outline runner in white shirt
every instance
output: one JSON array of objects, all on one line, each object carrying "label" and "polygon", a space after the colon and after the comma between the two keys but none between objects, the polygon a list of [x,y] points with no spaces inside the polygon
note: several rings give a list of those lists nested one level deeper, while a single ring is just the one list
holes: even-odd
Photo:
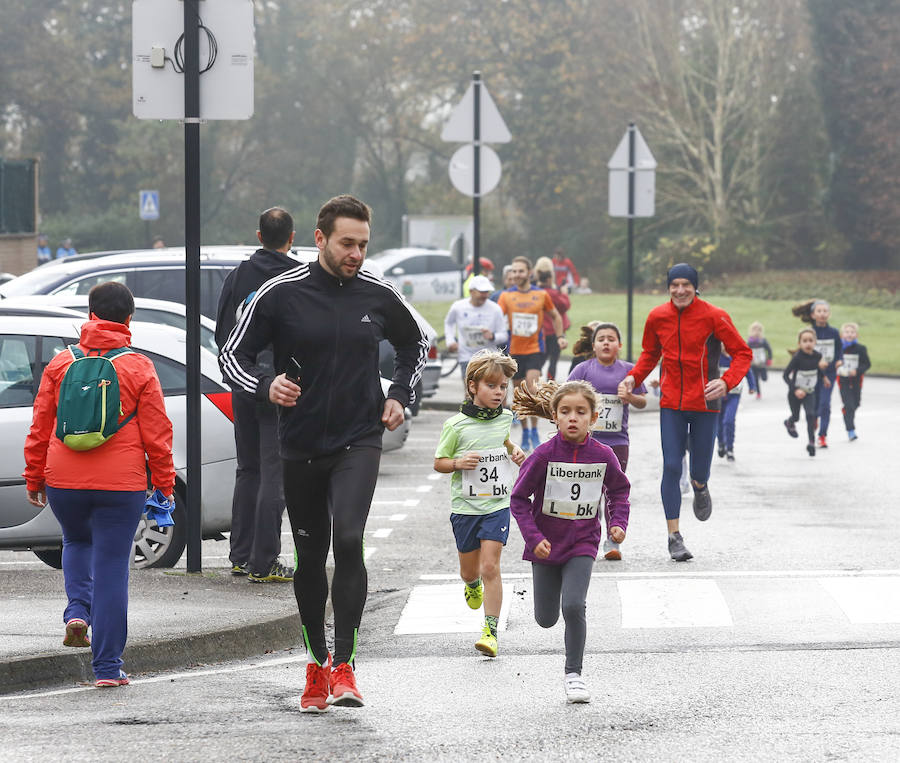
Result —
[{"label": "runner in white shirt", "polygon": [[506,344],[508,337],[507,319],[499,306],[488,299],[493,290],[491,282],[484,276],[479,275],[471,280],[469,298],[454,301],[445,319],[444,331],[448,352],[458,352],[460,370],[464,380],[468,362],[474,353],[485,348],[491,349]]}]

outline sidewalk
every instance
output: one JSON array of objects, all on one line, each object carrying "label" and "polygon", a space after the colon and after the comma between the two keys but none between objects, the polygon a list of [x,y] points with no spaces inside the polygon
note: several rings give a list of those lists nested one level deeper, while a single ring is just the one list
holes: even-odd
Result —
[{"label": "sidewalk", "polygon": [[[292,585],[279,583],[253,584],[223,568],[189,576],[182,570],[131,570],[129,620],[131,634],[123,657],[128,671],[137,673],[198,665],[221,660],[240,659],[301,644],[300,623]],[[49,569],[17,570],[0,576],[0,694],[49,685],[63,685],[71,681],[93,682],[90,649],[64,648],[62,615],[65,605],[61,571]]]}]

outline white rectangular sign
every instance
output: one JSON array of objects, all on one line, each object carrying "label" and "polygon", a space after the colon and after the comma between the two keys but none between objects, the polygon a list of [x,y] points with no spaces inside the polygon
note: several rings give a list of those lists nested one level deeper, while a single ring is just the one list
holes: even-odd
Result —
[{"label": "white rectangular sign", "polygon": [[[198,29],[200,68],[200,118],[205,120],[250,119],[254,110],[254,25],[252,0],[206,0],[198,3],[200,20],[205,28]],[[177,71],[183,58],[184,40],[179,47],[180,56],[176,54],[177,41],[184,31],[184,0],[133,0],[132,8],[133,113],[139,119],[178,120],[184,118],[184,74]]]}]

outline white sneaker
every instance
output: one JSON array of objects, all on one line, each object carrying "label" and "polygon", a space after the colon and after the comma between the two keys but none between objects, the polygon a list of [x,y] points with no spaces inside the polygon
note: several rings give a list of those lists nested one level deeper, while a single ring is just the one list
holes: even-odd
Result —
[{"label": "white sneaker", "polygon": [[590,696],[585,683],[580,674],[576,673],[567,673],[565,676],[565,686],[566,698],[568,703],[586,703],[590,702]]},{"label": "white sneaker", "polygon": [[620,544],[608,538],[603,541],[603,548],[604,558],[607,560],[621,560],[622,558],[620,548]]}]

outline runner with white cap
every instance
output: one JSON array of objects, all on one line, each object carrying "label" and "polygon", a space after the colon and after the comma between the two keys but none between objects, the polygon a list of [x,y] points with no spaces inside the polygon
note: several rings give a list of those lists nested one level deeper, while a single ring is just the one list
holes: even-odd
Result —
[{"label": "runner with white cap", "polygon": [[463,379],[465,379],[467,363],[474,353],[482,349],[505,345],[508,339],[507,320],[500,307],[488,299],[494,288],[489,279],[481,274],[472,278],[470,285],[470,297],[454,301],[445,319],[444,332],[448,351],[458,353],[460,371]]}]

